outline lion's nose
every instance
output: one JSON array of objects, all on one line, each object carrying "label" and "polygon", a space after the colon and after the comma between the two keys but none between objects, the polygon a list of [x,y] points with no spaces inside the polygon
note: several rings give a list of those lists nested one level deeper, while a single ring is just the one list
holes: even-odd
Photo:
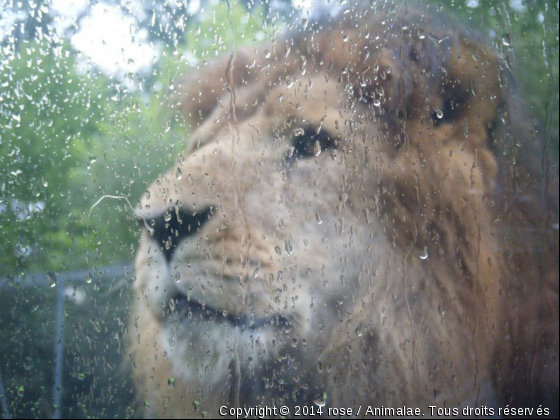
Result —
[{"label": "lion's nose", "polygon": [[148,229],[154,241],[156,241],[161,248],[167,262],[170,262],[173,255],[179,244],[185,239],[193,236],[200,231],[204,224],[210,220],[214,212],[213,206],[209,206],[201,210],[188,210],[184,208],[174,208],[168,210],[160,216],[146,220],[140,220],[141,224],[147,223]]}]

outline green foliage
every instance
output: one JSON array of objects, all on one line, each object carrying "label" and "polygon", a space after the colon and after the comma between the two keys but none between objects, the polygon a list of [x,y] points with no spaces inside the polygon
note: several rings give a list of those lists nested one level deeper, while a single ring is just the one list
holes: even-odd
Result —
[{"label": "green foliage", "polygon": [[5,274],[19,270],[33,268],[53,269],[61,267],[63,255],[81,235],[83,227],[75,213],[75,208],[80,204],[80,198],[68,194],[72,183],[72,171],[82,165],[82,154],[91,146],[93,136],[99,133],[99,124],[105,113],[103,97],[95,93],[100,91],[100,84],[96,78],[78,74],[74,57],[66,44],[43,43],[27,43],[12,57],[2,61],[0,68],[0,176],[0,234],[3,239],[0,243],[0,263]]},{"label": "green foliage", "polygon": [[[131,207],[134,207],[148,185],[169,167],[186,146],[186,128],[181,117],[173,113],[166,105],[166,96],[154,91],[150,96],[148,102],[144,102],[140,93],[131,93],[107,105],[108,110],[112,117],[101,124],[100,129],[102,134],[88,151],[92,157],[90,164],[76,169],[73,175],[76,181],[74,186],[79,188],[88,206],[82,209],[83,220],[89,227],[86,238],[89,245],[86,250],[92,256],[91,265],[100,265],[121,261],[132,261],[139,229]],[[126,197],[126,199],[104,198],[106,196]],[[91,207],[101,199],[99,206]]]},{"label": "green foliage", "polygon": [[191,22],[189,29],[186,33],[184,43],[177,48],[164,48],[160,61],[154,70],[157,80],[167,87],[171,87],[178,77],[189,72],[194,65],[201,61],[209,60],[227,52],[233,52],[236,48],[246,45],[253,45],[271,40],[278,28],[276,24],[267,21],[266,14],[263,5],[247,10],[238,2],[231,1],[231,7],[225,2],[220,2],[205,10],[199,15],[196,22]]},{"label": "green foliage", "polygon": [[227,51],[232,51],[234,47],[261,42],[266,39],[270,39],[274,26],[266,20],[264,8],[260,6],[248,11],[237,2],[231,1],[231,6],[224,2],[220,2],[210,9],[201,14],[198,26],[189,32],[186,37],[186,43],[187,51],[198,59],[209,59]]}]

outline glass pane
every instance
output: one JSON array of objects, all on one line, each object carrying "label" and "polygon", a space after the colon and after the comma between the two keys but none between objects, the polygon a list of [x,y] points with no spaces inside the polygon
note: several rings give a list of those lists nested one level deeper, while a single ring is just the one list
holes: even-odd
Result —
[{"label": "glass pane", "polygon": [[2,418],[243,417],[493,417],[558,415],[559,302],[558,297],[559,26],[557,1],[435,0],[418,1],[260,0],[126,1],[0,0],[0,410]]}]

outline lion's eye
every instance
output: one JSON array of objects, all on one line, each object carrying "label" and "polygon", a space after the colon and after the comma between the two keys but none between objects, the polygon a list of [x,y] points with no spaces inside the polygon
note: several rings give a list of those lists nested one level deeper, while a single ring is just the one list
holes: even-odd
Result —
[{"label": "lion's eye", "polygon": [[288,157],[288,160],[293,160],[298,158],[302,159],[316,157],[320,155],[323,151],[337,147],[333,137],[328,134],[325,130],[319,130],[312,127],[308,127],[304,129],[295,129],[292,141],[292,147],[291,152]]}]

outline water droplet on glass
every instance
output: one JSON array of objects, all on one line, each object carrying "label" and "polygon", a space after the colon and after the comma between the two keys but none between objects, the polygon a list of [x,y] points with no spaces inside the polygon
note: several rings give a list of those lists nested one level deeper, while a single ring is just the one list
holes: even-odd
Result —
[{"label": "water droplet on glass", "polygon": [[177,179],[180,180],[182,179],[183,173],[181,169],[182,168],[177,168],[176,175]]},{"label": "water droplet on glass", "polygon": [[420,259],[423,260],[427,260],[429,255],[428,254],[428,250],[425,246],[420,254]]},{"label": "water droplet on glass", "polygon": [[358,337],[362,337],[365,331],[365,327],[362,325],[360,325],[356,328],[355,333]]},{"label": "water droplet on glass", "polygon": [[320,140],[316,140],[314,145],[313,150],[314,155],[317,157],[321,154],[322,150],[321,145],[319,141]]},{"label": "water droplet on glass", "polygon": [[502,38],[502,45],[503,45],[507,47],[511,46],[510,34],[505,34]]},{"label": "water droplet on glass", "polygon": [[289,147],[286,154],[287,156],[287,158],[292,158],[295,152],[295,147]]},{"label": "water droplet on glass", "polygon": [[292,241],[286,240],[285,243],[285,250],[289,256],[290,255],[291,255],[293,251],[293,246],[291,242]]},{"label": "water droplet on glass", "polygon": [[169,388],[173,389],[173,388],[175,384],[175,378],[173,377],[169,377],[168,380],[168,384]]},{"label": "water droplet on glass", "polygon": [[315,217],[316,219],[316,223],[320,225],[324,222],[323,221],[319,213],[316,213]]},{"label": "water droplet on glass", "polygon": [[302,136],[305,134],[305,130],[302,128],[297,128],[293,130],[293,135],[297,137]]},{"label": "water droplet on glass", "polygon": [[324,407],[326,406],[327,398],[327,394],[325,393],[323,393],[323,395],[316,397],[313,401],[313,403],[319,407]]},{"label": "water droplet on glass", "polygon": [[48,272],[47,276],[49,284],[50,287],[52,288],[56,287],[56,279],[53,274],[49,273]]},{"label": "water droplet on glass", "polygon": [[442,111],[438,108],[436,108],[438,107],[434,108],[434,110],[438,119],[442,119],[444,115],[443,111]]},{"label": "water droplet on glass", "polygon": [[467,124],[463,124],[462,127],[462,131],[463,135],[465,138],[468,137],[469,133]]}]

